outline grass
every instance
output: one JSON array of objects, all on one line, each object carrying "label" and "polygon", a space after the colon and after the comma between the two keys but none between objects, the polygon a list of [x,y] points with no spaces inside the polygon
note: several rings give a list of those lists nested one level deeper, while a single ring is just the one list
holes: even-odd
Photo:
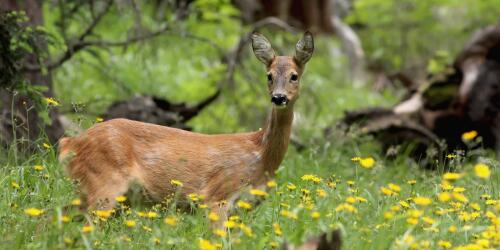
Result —
[{"label": "grass", "polygon": [[[62,209],[78,198],[73,184],[64,174],[56,159],[54,148],[40,143],[39,152],[23,162],[15,164],[12,159],[5,162],[0,170],[2,194],[0,204],[1,248],[21,249],[85,248],[90,249],[131,249],[158,248],[198,249],[201,239],[208,241],[204,246],[215,245],[225,249],[260,249],[277,247],[286,241],[296,244],[303,242],[307,237],[339,227],[343,233],[344,249],[438,249],[470,244],[483,245],[488,247],[468,249],[496,249],[500,242],[500,215],[498,162],[481,150],[462,155],[449,156],[450,171],[462,174],[459,179],[446,181],[443,170],[425,170],[403,157],[390,161],[377,154],[376,145],[367,139],[345,138],[334,143],[318,146],[299,153],[291,149],[276,176],[276,186],[269,188],[265,197],[253,197],[246,193],[241,199],[251,203],[253,208],[247,209],[236,206],[232,213],[235,224],[227,233],[213,231],[209,226],[208,211],[202,207],[203,201],[192,202],[191,209],[181,211],[174,206],[175,199],[152,206],[118,206],[116,214],[106,218],[106,214],[91,214],[92,228],[84,228],[85,224],[76,209]],[[473,168],[478,162],[485,163],[492,173],[488,178],[479,178]],[[28,208],[35,208],[43,211],[39,216],[36,210],[26,213]],[[250,200],[261,199],[260,205],[256,206]],[[443,193],[449,193],[452,197],[448,201]],[[361,157],[361,161],[352,160],[356,156]]]}]

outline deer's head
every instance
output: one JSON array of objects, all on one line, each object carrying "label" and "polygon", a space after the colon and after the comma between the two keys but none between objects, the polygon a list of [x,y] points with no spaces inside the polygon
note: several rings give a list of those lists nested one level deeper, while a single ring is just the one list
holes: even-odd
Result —
[{"label": "deer's head", "polygon": [[293,105],[299,95],[299,83],[306,64],[313,54],[314,48],[314,43],[312,34],[307,31],[296,45],[295,56],[277,56],[274,51],[269,41],[261,34],[254,32],[251,37],[252,39],[252,46],[255,56],[266,66],[267,72],[266,78],[271,101],[277,108],[284,108],[288,105]]}]

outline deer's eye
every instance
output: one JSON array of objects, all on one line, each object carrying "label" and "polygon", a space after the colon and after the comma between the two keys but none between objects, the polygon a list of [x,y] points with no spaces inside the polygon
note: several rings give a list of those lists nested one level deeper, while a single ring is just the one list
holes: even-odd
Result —
[{"label": "deer's eye", "polygon": [[291,81],[297,81],[298,79],[298,75],[296,74],[292,74],[291,79]]},{"label": "deer's eye", "polygon": [[271,74],[267,74],[267,79],[270,84],[272,83],[272,75]]}]

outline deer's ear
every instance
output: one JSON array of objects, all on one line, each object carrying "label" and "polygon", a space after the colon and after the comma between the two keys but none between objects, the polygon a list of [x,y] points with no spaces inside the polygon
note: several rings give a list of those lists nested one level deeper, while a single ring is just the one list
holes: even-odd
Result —
[{"label": "deer's ear", "polygon": [[269,41],[261,34],[257,32],[255,32],[251,34],[252,44],[253,51],[256,57],[263,63],[267,66],[269,66],[274,58],[275,57],[275,53]]},{"label": "deer's ear", "polygon": [[312,56],[314,49],[314,42],[312,34],[308,31],[306,31],[303,36],[298,42],[296,45],[296,49],[294,58],[297,63],[301,66],[304,66],[309,60]]}]

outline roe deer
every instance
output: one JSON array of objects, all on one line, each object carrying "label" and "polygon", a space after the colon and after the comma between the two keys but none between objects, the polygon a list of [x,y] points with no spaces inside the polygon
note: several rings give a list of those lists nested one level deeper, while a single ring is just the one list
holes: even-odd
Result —
[{"label": "roe deer", "polygon": [[311,57],[314,49],[313,36],[307,31],[297,44],[294,56],[276,56],[269,41],[260,33],[253,33],[251,37],[254,54],[267,68],[266,78],[270,98],[273,105],[264,129],[255,132],[232,134],[208,135],[190,132],[173,128],[124,119],[115,119],[100,123],[75,137],[62,138],[59,143],[59,161],[67,165],[66,169],[69,176],[78,182],[82,199],[83,209],[109,210],[115,206],[115,198],[126,193],[132,183],[138,183],[149,197],[156,201],[160,201],[178,190],[171,181],[177,180],[183,183],[181,190],[183,194],[195,193],[204,196],[207,204],[221,216],[225,216],[230,204],[244,187],[263,185],[280,165],[287,150],[293,117],[293,107],[299,95],[299,82],[306,63]]}]

